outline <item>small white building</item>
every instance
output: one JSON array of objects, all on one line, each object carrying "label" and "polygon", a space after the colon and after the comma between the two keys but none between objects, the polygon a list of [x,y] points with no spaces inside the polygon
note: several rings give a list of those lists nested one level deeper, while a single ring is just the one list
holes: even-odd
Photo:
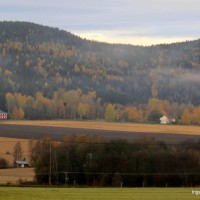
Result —
[{"label": "small white building", "polygon": [[160,118],[160,123],[163,124],[169,124],[170,123],[170,119],[168,117],[164,116]]},{"label": "small white building", "polygon": [[29,162],[22,160],[24,161],[18,160],[17,159],[14,163],[14,166],[17,168],[25,168],[29,167]]}]

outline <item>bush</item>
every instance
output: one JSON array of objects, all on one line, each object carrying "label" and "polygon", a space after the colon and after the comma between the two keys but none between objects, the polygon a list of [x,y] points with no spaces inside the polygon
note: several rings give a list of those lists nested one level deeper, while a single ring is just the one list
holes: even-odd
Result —
[{"label": "bush", "polygon": [[0,158],[0,169],[7,168],[8,168],[8,164],[9,165],[7,160]]},{"label": "bush", "polygon": [[160,123],[160,118],[162,117],[162,113],[158,110],[152,110],[149,115],[148,117],[148,121],[158,123]]}]

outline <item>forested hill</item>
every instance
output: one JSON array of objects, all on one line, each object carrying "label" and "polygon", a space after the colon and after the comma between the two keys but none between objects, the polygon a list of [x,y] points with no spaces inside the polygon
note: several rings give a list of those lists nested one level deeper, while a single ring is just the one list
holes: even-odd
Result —
[{"label": "forested hill", "polygon": [[36,92],[40,91],[45,97],[52,98],[56,91],[62,89],[65,91],[81,89],[82,93],[86,94],[90,91],[96,92],[96,96],[100,98],[102,103],[118,103],[123,105],[148,103],[148,99],[155,97],[179,103],[192,103],[195,105],[200,105],[200,40],[166,45],[160,45],[148,47],[99,43],[82,39],[70,33],[58,29],[25,22],[0,22],[0,108],[6,109],[5,96],[7,92],[15,93],[16,92],[25,95],[35,96]]}]

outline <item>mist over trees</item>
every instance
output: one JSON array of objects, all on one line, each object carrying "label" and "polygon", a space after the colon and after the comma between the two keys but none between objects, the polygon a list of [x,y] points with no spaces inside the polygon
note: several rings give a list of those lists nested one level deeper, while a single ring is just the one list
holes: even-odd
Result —
[{"label": "mist over trees", "polygon": [[[200,95],[200,40],[166,45],[159,45],[147,47],[138,46],[100,43],[82,39],[70,33],[56,29],[31,23],[19,22],[0,22],[0,79],[1,83],[0,94],[0,109],[4,110],[8,110],[9,114],[13,119],[33,118],[81,118],[106,118],[105,110],[108,105],[112,105],[117,111],[113,113],[114,120],[123,120],[128,118],[132,120],[142,121],[146,116],[145,112],[150,113],[146,107],[150,99],[158,99],[158,101],[166,101],[172,106],[179,108],[175,114],[167,112],[161,108],[159,109],[163,115],[165,113],[174,117],[178,116],[180,120],[184,111],[179,107],[187,107],[191,115],[189,118],[189,123],[198,123],[194,116],[198,117],[198,110]],[[23,97],[19,105],[8,101],[10,95],[19,96]],[[123,111],[124,106],[131,111],[127,113]],[[188,120],[183,118],[181,121],[186,125]],[[56,107],[54,110],[50,109],[50,105]],[[26,104],[22,102],[26,96]],[[134,118],[133,114],[134,112],[138,114]]]}]

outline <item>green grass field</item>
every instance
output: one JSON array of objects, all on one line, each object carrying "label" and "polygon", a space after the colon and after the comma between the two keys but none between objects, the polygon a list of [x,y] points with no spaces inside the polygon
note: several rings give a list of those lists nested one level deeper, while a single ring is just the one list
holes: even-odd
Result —
[{"label": "green grass field", "polygon": [[199,188],[194,189],[190,188],[46,188],[14,187],[0,187],[0,199],[5,200],[48,200],[90,200],[126,200],[124,199],[131,200],[177,200],[188,199],[186,200],[195,199],[199,199],[200,195],[192,194],[192,190],[200,190]]}]

